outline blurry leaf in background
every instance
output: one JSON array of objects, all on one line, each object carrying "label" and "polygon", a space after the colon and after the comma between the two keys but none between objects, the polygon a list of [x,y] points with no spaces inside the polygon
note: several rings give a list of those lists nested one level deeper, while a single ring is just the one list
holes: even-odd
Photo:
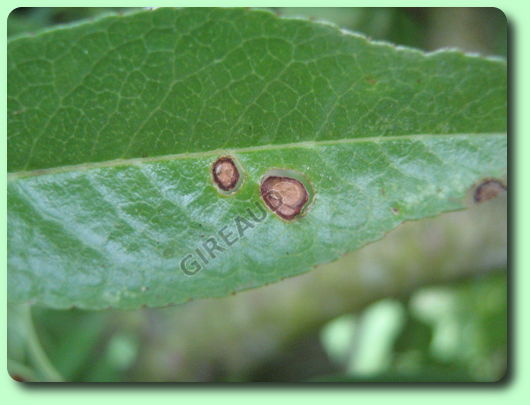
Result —
[{"label": "blurry leaf in background", "polygon": [[8,357],[8,369],[10,374],[14,379],[21,380],[35,380],[37,377],[35,372],[31,366],[30,356],[28,352],[27,331],[26,324],[25,307],[21,306],[8,305],[7,347]]},{"label": "blurry leaf in background", "polygon": [[[31,317],[27,312],[28,306],[10,306],[8,321],[9,344],[8,349],[10,360],[9,368],[11,375],[16,374],[30,381],[42,381],[57,380],[57,375],[64,376],[67,381],[122,381],[138,355],[139,347],[139,338],[136,333],[129,332],[130,328],[129,319],[124,312],[118,318],[114,312],[93,312],[76,310],[58,311],[35,307]],[[38,353],[35,357],[35,345],[42,346],[46,354]],[[37,333],[33,337],[33,329]],[[38,338],[38,342],[32,341]]]},{"label": "blurry leaf in background", "polygon": [[432,356],[442,362],[456,362],[468,365],[468,371],[476,380],[493,381],[503,377],[506,368],[507,342],[507,293],[506,276],[503,271],[501,275],[495,274],[485,277],[481,280],[469,280],[453,288],[439,287],[433,287],[420,290],[414,294],[411,300],[411,308],[418,318],[428,323],[432,326],[434,333],[431,349]]},{"label": "blurry leaf in background", "polygon": [[328,323],[322,330],[322,339],[324,347],[332,359],[345,366],[345,373],[360,376],[371,376],[386,370],[389,366],[390,357],[393,343],[398,333],[403,327],[403,307],[399,302],[391,299],[385,299],[370,305],[356,318],[346,315],[342,316]]},{"label": "blurry leaf in background", "polygon": [[40,339],[34,327],[31,313],[31,309],[29,305],[20,305],[14,306],[8,304],[8,323],[7,327],[8,335],[8,371],[12,378],[18,381],[49,381],[58,382],[63,381],[62,377],[57,371],[49,359],[39,340]]},{"label": "blurry leaf in background", "polygon": [[[81,313],[77,310],[49,312],[43,308],[35,308],[32,315],[36,321],[36,328],[42,345],[47,348],[48,353],[58,371],[61,375],[78,377],[83,373],[83,369],[90,365],[98,351],[98,346],[106,340],[102,334],[106,325],[105,318],[94,312]],[[40,323],[39,320],[46,320]],[[73,357],[72,353],[77,353]]]},{"label": "blurry leaf in background", "polygon": [[358,322],[357,335],[354,339],[350,362],[347,371],[350,374],[365,376],[375,375],[383,371],[389,367],[392,353],[392,349],[393,343],[398,334],[403,327],[403,316],[404,309],[400,303],[392,299],[385,299],[370,305],[360,314]]},{"label": "blurry leaf in background", "polygon": [[346,314],[334,319],[329,322],[322,328],[320,336],[322,343],[327,354],[332,361],[336,363],[344,369],[348,368],[350,350],[356,333],[357,324],[357,317],[352,314]]},{"label": "blurry leaf in background", "polygon": [[126,380],[127,371],[131,367],[137,356],[139,351],[139,340],[137,335],[124,330],[125,331],[118,331],[110,337],[107,344],[99,354],[100,358],[98,362],[94,364],[94,368],[85,376],[84,381],[95,382],[118,382]]},{"label": "blurry leaf in background", "polygon": [[457,381],[461,376],[470,381],[498,381],[506,374],[507,340],[507,306],[506,273],[501,272],[449,285],[423,288],[412,294],[406,306],[395,300],[385,299],[371,305],[356,317],[345,315],[331,321],[323,329],[323,345],[332,360],[342,365],[347,357],[351,359],[343,378],[361,378],[374,377],[388,380],[413,381],[430,379],[424,370],[431,370],[433,382],[440,378]]}]

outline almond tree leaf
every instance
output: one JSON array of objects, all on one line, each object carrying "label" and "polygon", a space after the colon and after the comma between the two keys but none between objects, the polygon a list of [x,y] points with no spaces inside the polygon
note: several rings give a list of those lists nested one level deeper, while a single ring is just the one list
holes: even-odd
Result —
[{"label": "almond tree leaf", "polygon": [[[380,238],[402,222],[463,208],[470,202],[472,189],[484,179],[507,177],[507,131],[506,62],[448,50],[427,54],[420,51],[372,41],[329,25],[297,19],[283,19],[263,10],[190,8],[149,10],[127,15],[114,16],[12,40],[8,44],[8,282],[10,301],[35,303],[58,308],[133,308],[183,302],[195,298],[222,296],[294,276]],[[310,199],[302,214],[292,221],[283,220],[265,205],[260,195],[260,181],[273,169],[296,173],[309,190]],[[240,186],[234,194],[221,193],[212,181],[211,166],[220,156],[233,156],[241,172]]]}]

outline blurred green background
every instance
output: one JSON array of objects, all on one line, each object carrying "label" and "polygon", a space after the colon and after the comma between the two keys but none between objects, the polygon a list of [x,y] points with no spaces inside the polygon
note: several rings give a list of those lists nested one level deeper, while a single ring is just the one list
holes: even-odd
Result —
[{"label": "blurred green background", "polygon": [[[387,235],[384,239],[306,274],[277,284],[220,299],[201,300],[173,307],[132,311],[60,311],[22,306],[8,306],[8,369],[15,379],[30,381],[275,381],[297,382],[306,381],[442,381],[446,382],[497,381],[505,376],[508,362],[507,313],[507,208],[506,195],[467,210],[403,225]],[[507,26],[505,16],[495,8],[272,8],[273,13],[290,17],[300,16],[333,22],[344,28],[360,32],[372,38],[427,50],[454,47],[484,55],[507,56]],[[114,8],[18,8],[8,18],[8,37],[31,34],[48,27],[131,10]]]}]

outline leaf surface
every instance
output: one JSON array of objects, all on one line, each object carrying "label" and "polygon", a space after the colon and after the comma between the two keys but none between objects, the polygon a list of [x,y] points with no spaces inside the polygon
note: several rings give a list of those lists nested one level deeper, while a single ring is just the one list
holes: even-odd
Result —
[{"label": "leaf surface", "polygon": [[[431,54],[371,41],[328,25],[301,20],[281,19],[267,12],[238,9],[159,9],[108,18],[13,40],[8,45],[8,253],[10,299],[62,308],[74,305],[84,308],[158,306],[204,297],[221,296],[299,274],[379,238],[405,220],[417,219],[465,207],[470,188],[482,179],[506,177],[506,63],[448,50]],[[260,181],[273,169],[297,172],[309,189],[311,198],[302,216],[292,221],[284,221],[267,208],[260,197]],[[217,158],[230,154],[241,168],[241,184],[236,194],[221,194],[212,181],[211,167]]]}]

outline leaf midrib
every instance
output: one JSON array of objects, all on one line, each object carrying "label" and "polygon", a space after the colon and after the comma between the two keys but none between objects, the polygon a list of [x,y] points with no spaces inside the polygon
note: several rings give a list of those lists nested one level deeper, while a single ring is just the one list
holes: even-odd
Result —
[{"label": "leaf midrib", "polygon": [[410,140],[443,137],[464,137],[481,135],[484,136],[494,136],[505,135],[505,133],[494,132],[496,133],[434,134],[418,134],[389,136],[367,137],[350,138],[335,140],[313,141],[306,141],[282,144],[271,144],[239,148],[232,148],[218,149],[199,152],[188,152],[176,154],[171,154],[148,157],[144,157],[123,159],[115,159],[106,161],[94,162],[88,162],[80,164],[60,166],[43,169],[39,169],[28,171],[21,171],[8,173],[7,178],[10,181],[22,178],[84,170],[100,168],[107,168],[119,166],[136,165],[153,162],[199,158],[227,154],[233,154],[285,149],[312,149],[320,146],[324,146],[342,144],[365,143],[379,143],[383,141],[402,140]]}]

